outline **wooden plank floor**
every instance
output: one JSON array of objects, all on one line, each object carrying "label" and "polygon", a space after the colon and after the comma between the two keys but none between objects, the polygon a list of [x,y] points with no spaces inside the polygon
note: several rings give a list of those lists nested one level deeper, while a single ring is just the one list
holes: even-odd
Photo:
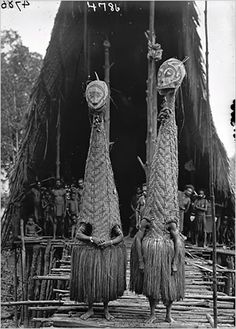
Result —
[{"label": "wooden plank floor", "polygon": [[[102,309],[102,305],[95,305],[95,314],[89,320],[84,321],[79,318],[86,310],[86,305],[82,304],[76,304],[70,301],[67,292],[62,299],[65,300],[65,304],[56,308],[54,315],[47,319],[38,318],[33,320],[42,324],[48,322],[55,327],[107,327],[131,328],[144,327],[173,328],[212,328],[206,316],[207,313],[213,316],[213,309],[211,283],[206,281],[205,274],[196,264],[200,264],[209,269],[207,261],[190,257],[186,257],[185,276],[186,274],[186,287],[184,300],[174,303],[172,310],[172,316],[175,321],[171,324],[164,322],[165,314],[165,308],[161,302],[156,309],[156,321],[151,325],[145,325],[149,314],[149,305],[145,296],[141,295],[136,295],[128,290],[126,290],[124,295],[119,299],[109,303],[109,307],[111,314],[116,318],[112,321],[106,321],[103,316]],[[224,300],[228,297],[223,293],[218,293],[222,300],[218,301],[218,327],[234,327],[235,319],[235,313],[233,301]],[[69,269],[69,264],[64,263],[62,267],[61,275],[68,275]],[[129,258],[132,239],[125,239]],[[127,288],[129,285],[129,280],[130,274],[128,258],[127,279]],[[55,270],[54,274],[58,276],[58,270]]]}]

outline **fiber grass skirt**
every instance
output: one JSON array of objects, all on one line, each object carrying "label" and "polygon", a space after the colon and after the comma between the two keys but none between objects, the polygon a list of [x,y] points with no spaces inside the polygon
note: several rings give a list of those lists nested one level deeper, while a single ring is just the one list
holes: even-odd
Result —
[{"label": "fiber grass skirt", "polygon": [[143,274],[138,268],[139,264],[136,243],[136,237],[131,249],[131,255],[130,268],[131,272],[130,283],[130,289],[138,294],[143,294],[149,298],[155,299],[158,303],[159,299],[166,305],[170,302],[182,299],[184,296],[185,281],[184,260],[184,244],[181,240],[181,244],[179,247],[180,251],[178,257],[177,268],[177,272],[172,273],[171,267],[174,255],[174,246],[173,241],[169,238],[160,237],[156,239],[148,237],[143,239],[142,244],[142,249],[144,260],[144,270]]},{"label": "fiber grass skirt", "polygon": [[76,245],[72,251],[71,266],[70,299],[75,301],[88,303],[101,302],[107,302],[118,298],[123,295],[124,291],[126,288],[126,250],[125,245],[121,243],[122,244],[110,246],[104,249],[102,249],[90,244]]}]

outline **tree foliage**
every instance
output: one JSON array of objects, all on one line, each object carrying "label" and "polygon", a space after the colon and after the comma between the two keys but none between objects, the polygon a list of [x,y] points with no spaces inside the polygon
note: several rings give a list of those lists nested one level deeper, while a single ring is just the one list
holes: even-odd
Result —
[{"label": "tree foliage", "polygon": [[230,107],[231,109],[231,122],[230,122],[234,129],[233,137],[235,138],[235,99],[234,99]]},{"label": "tree foliage", "polygon": [[27,117],[27,112],[31,90],[39,74],[42,64],[42,56],[39,54],[34,52],[30,52],[28,48],[22,44],[21,38],[17,32],[12,30],[3,30],[1,33],[1,72],[2,76],[1,85],[1,127],[2,135],[1,147],[2,163],[3,167],[8,167],[15,162],[22,138],[24,132],[24,128]]}]

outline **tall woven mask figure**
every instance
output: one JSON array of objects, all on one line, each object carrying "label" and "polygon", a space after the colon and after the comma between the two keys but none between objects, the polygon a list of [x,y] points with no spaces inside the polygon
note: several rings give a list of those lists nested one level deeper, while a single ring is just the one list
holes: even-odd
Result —
[{"label": "tall woven mask figure", "polygon": [[166,307],[166,321],[171,323],[171,308],[173,301],[178,300],[184,297],[184,243],[182,237],[178,232],[179,220],[178,189],[178,160],[177,137],[177,127],[175,121],[175,95],[185,75],[185,69],[183,63],[176,59],[172,58],[162,64],[159,70],[157,80],[157,88],[160,94],[164,96],[165,100],[158,117],[160,124],[155,151],[150,168],[146,205],[141,225],[131,249],[131,290],[146,295],[149,299],[151,314],[148,321],[152,323],[155,319],[155,306],[161,299]]},{"label": "tall woven mask figure", "polygon": [[104,312],[106,319],[110,320],[112,317],[108,311],[108,302],[122,296],[126,286],[126,250],[123,241],[123,237],[120,218],[118,196],[114,181],[104,126],[104,114],[106,102],[108,95],[108,89],[106,83],[99,80],[89,83],[86,90],[86,98],[92,118],[92,125],[89,149],[86,163],[83,192],[76,237],[76,244],[73,249],[72,254],[72,264],[70,295],[71,300],[88,303],[89,310],[80,317],[85,320],[93,314],[93,302],[104,302]]}]

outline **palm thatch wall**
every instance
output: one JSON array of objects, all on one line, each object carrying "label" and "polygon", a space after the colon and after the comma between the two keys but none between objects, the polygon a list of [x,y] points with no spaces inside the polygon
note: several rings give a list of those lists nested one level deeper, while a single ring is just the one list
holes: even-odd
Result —
[{"label": "palm thatch wall", "polygon": [[[26,184],[32,183],[37,176],[41,180],[56,174],[56,133],[58,110],[60,106],[62,131],[61,144],[61,176],[68,180],[73,176],[78,178],[83,176],[88,147],[90,128],[84,96],[85,86],[89,74],[98,73],[100,78],[104,78],[104,54],[103,41],[108,37],[111,44],[110,56],[114,65],[111,70],[111,141],[115,141],[111,154],[112,163],[121,204],[122,223],[126,223],[129,213],[129,205],[134,187],[144,181],[144,175],[136,159],[139,154],[145,161],[146,113],[147,45],[144,33],[148,28],[149,20],[149,2],[122,1],[118,3],[121,9],[119,13],[88,10],[85,1],[65,1],[61,3],[56,17],[50,41],[39,78],[33,89],[29,107],[29,117],[18,160],[11,177],[11,191],[9,205],[2,219],[2,242],[4,246],[11,231],[16,236],[18,232],[21,202]],[[183,188],[185,183],[192,183],[199,187],[208,187],[208,173],[207,112],[206,89],[204,63],[201,52],[201,43],[197,32],[198,18],[194,2],[178,1],[157,1],[156,5],[155,20],[157,39],[163,49],[163,61],[170,57],[185,58],[190,57],[186,63],[187,75],[177,101],[177,121],[179,128],[179,156],[180,172],[179,187]],[[229,180],[229,162],[224,148],[212,122],[213,136],[214,172],[215,190],[218,198],[226,198],[231,192]],[[192,159],[195,171],[186,170],[185,164]],[[159,106],[162,100],[158,98]]]}]

